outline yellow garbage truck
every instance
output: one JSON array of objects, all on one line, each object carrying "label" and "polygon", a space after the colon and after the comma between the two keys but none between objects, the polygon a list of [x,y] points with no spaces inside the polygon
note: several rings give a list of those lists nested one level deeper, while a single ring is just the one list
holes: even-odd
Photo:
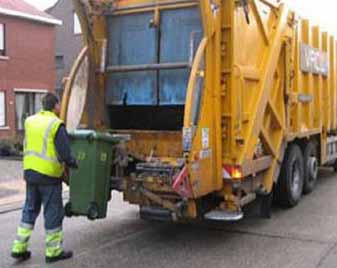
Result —
[{"label": "yellow garbage truck", "polygon": [[243,217],[243,208],[254,201],[259,202],[262,215],[269,217],[272,200],[286,207],[296,207],[303,194],[308,194],[314,190],[320,166],[331,166],[337,169],[337,125],[336,42],[333,36],[299,17],[284,4],[270,0],[72,0],[82,28],[84,47],[67,79],[63,100],[62,115],[69,129],[93,129],[130,137],[115,148],[115,157],[112,163],[111,188],[123,192],[124,200],[139,206],[141,218],[165,220],[201,220],[237,221]]}]

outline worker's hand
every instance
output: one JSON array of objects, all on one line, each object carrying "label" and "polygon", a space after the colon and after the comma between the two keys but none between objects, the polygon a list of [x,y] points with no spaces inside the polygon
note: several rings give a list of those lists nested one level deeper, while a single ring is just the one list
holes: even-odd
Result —
[{"label": "worker's hand", "polygon": [[70,176],[70,171],[68,167],[66,165],[64,168],[64,172],[62,178],[63,182],[68,186],[69,186]]},{"label": "worker's hand", "polygon": [[79,161],[77,160],[74,161],[74,166],[71,168],[75,169],[78,169],[79,167]]},{"label": "worker's hand", "polygon": [[68,167],[72,169],[78,169],[79,167],[79,161],[77,159],[73,158],[71,163],[68,164]]}]

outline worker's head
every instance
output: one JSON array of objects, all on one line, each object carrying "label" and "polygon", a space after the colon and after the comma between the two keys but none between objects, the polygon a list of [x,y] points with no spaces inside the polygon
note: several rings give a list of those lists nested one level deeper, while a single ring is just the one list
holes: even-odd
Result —
[{"label": "worker's head", "polygon": [[53,112],[58,115],[59,115],[60,111],[60,104],[59,100],[57,96],[51,93],[47,93],[43,98],[42,100],[42,104],[43,110]]}]

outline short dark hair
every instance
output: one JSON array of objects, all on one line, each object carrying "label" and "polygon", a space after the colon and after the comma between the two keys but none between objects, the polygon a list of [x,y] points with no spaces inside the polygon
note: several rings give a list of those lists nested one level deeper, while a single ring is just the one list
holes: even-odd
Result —
[{"label": "short dark hair", "polygon": [[53,111],[55,107],[59,102],[59,100],[57,96],[51,93],[47,93],[42,99],[42,106],[44,110],[49,111]]}]

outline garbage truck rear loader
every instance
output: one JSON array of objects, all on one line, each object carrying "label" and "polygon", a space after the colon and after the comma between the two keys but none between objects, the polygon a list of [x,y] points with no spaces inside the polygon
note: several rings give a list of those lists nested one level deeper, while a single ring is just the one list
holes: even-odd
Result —
[{"label": "garbage truck rear loader", "polygon": [[335,165],[337,153],[336,41],[332,36],[298,17],[284,5],[272,0],[156,0],[130,0],[98,1],[73,0],[81,24],[85,47],[77,60],[67,83],[63,101],[63,116],[70,129],[85,128],[109,131],[115,135],[128,135],[130,140],[114,148],[116,157],[113,162],[112,187],[123,192],[125,200],[140,207],[142,218],[166,220],[205,219],[228,221],[238,220],[243,217],[242,207],[256,200],[260,200],[262,215],[268,216],[273,195],[280,204],[289,207],[297,206],[303,194],[309,193],[315,188],[318,166]]}]

